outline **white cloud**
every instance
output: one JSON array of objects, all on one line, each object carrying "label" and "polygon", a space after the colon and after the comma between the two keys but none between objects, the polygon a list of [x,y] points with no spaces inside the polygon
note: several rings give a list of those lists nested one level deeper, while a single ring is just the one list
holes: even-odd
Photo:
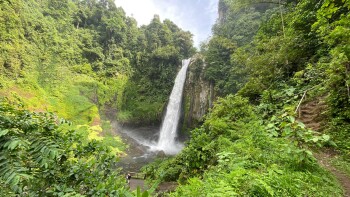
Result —
[{"label": "white cloud", "polygon": [[139,26],[142,25],[146,25],[150,23],[154,16],[156,14],[159,12],[155,6],[153,2],[153,0],[115,0],[115,2],[118,7],[122,7],[128,16],[133,16],[137,21]]},{"label": "white cloud", "polygon": [[184,30],[189,31],[194,35],[194,44],[198,47],[200,42],[206,40],[211,34],[211,27],[215,22],[217,15],[217,6],[218,0],[199,0],[195,1],[191,0],[126,0],[115,0],[116,5],[123,8],[127,15],[132,16],[137,20],[139,26],[149,24],[155,14],[159,15],[161,20],[168,19],[172,21]]}]

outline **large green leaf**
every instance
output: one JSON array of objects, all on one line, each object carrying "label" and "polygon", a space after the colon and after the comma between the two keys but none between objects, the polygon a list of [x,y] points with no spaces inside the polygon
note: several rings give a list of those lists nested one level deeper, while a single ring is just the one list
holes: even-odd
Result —
[{"label": "large green leaf", "polygon": [[5,130],[0,130],[0,137],[1,137],[7,134],[9,131],[8,129],[3,129]]}]

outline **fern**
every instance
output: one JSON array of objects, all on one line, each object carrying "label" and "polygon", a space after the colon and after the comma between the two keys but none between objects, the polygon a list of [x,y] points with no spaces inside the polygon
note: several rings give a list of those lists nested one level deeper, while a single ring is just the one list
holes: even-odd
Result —
[{"label": "fern", "polygon": [[132,194],[126,190],[123,177],[119,178],[116,172],[110,170],[115,164],[116,158],[109,147],[96,140],[89,141],[87,137],[72,129],[68,122],[64,120],[58,120],[54,114],[50,113],[36,113],[23,110],[20,105],[12,103],[5,99],[0,99],[0,196],[13,196],[26,193],[30,196],[68,196],[73,195],[78,196],[83,195],[98,196],[102,193],[109,193],[113,196],[117,196],[120,194]]}]

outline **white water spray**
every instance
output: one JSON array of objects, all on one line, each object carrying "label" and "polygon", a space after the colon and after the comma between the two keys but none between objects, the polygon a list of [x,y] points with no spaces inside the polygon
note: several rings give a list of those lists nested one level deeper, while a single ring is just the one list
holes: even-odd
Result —
[{"label": "white water spray", "polygon": [[183,145],[175,141],[177,134],[177,129],[180,117],[183,91],[183,89],[186,77],[187,69],[191,59],[187,59],[182,61],[182,67],[177,76],[176,77],[174,86],[170,96],[168,106],[167,104],[166,114],[161,127],[159,140],[157,146],[157,150],[163,150],[167,154],[176,154],[182,149]]}]

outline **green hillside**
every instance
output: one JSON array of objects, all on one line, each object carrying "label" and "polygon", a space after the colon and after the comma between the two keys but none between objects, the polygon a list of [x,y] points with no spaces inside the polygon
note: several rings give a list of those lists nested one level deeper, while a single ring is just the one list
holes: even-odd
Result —
[{"label": "green hillside", "polygon": [[[217,22],[212,28],[213,35],[208,41],[201,44],[199,58],[190,69],[194,78],[209,84],[202,88],[213,88],[216,102],[196,128],[190,131],[190,137],[181,153],[175,156],[157,159],[142,169],[151,183],[175,181],[179,184],[175,191],[158,195],[174,196],[344,196],[350,189],[346,182],[350,182],[350,25],[350,2],[346,0],[281,0],[277,1],[239,0],[219,0]],[[156,14],[148,25],[138,26],[135,19],[127,16],[122,8],[116,7],[113,0],[0,0],[0,196],[158,196],[152,187],[143,193],[130,191],[124,177],[116,167],[118,161],[128,147],[115,132],[114,123],[136,126],[159,125],[176,75],[181,65],[181,60],[191,57],[196,53],[190,32],[184,31],[168,19],[162,21]],[[191,90],[200,85],[191,80]],[[190,105],[189,100],[184,108],[186,114]]]},{"label": "green hillside", "polygon": [[[151,180],[164,181],[176,181],[181,184],[171,196],[343,196],[345,192],[349,192],[349,173],[350,146],[349,142],[350,114],[349,64],[350,50],[350,22],[349,13],[350,5],[348,1],[332,1],[328,0],[314,1],[305,0],[267,1],[219,0],[219,18],[213,28],[213,35],[209,42],[202,44],[201,51],[206,62],[205,76],[214,86],[215,91],[219,98],[213,108],[205,118],[203,125],[191,132],[191,138],[182,152],[175,157],[157,161],[143,168]],[[334,173],[338,168],[338,175],[333,175],[323,167],[327,166]],[[320,166],[322,160],[331,160]],[[342,173],[348,176],[338,177]]]},{"label": "green hillside", "polygon": [[[137,124],[153,124],[158,123],[179,66],[182,59],[193,55],[192,34],[182,30],[169,20],[161,21],[157,15],[147,26],[138,27],[135,19],[126,16],[124,11],[116,6],[112,0],[0,0],[0,94],[1,98],[0,123],[0,184],[1,196],[16,196],[16,194],[34,196],[79,196],[128,195],[124,181],[114,169],[115,163],[126,147],[114,133],[111,122],[116,120],[120,123]],[[60,124],[60,118],[65,118],[70,124]]]}]

